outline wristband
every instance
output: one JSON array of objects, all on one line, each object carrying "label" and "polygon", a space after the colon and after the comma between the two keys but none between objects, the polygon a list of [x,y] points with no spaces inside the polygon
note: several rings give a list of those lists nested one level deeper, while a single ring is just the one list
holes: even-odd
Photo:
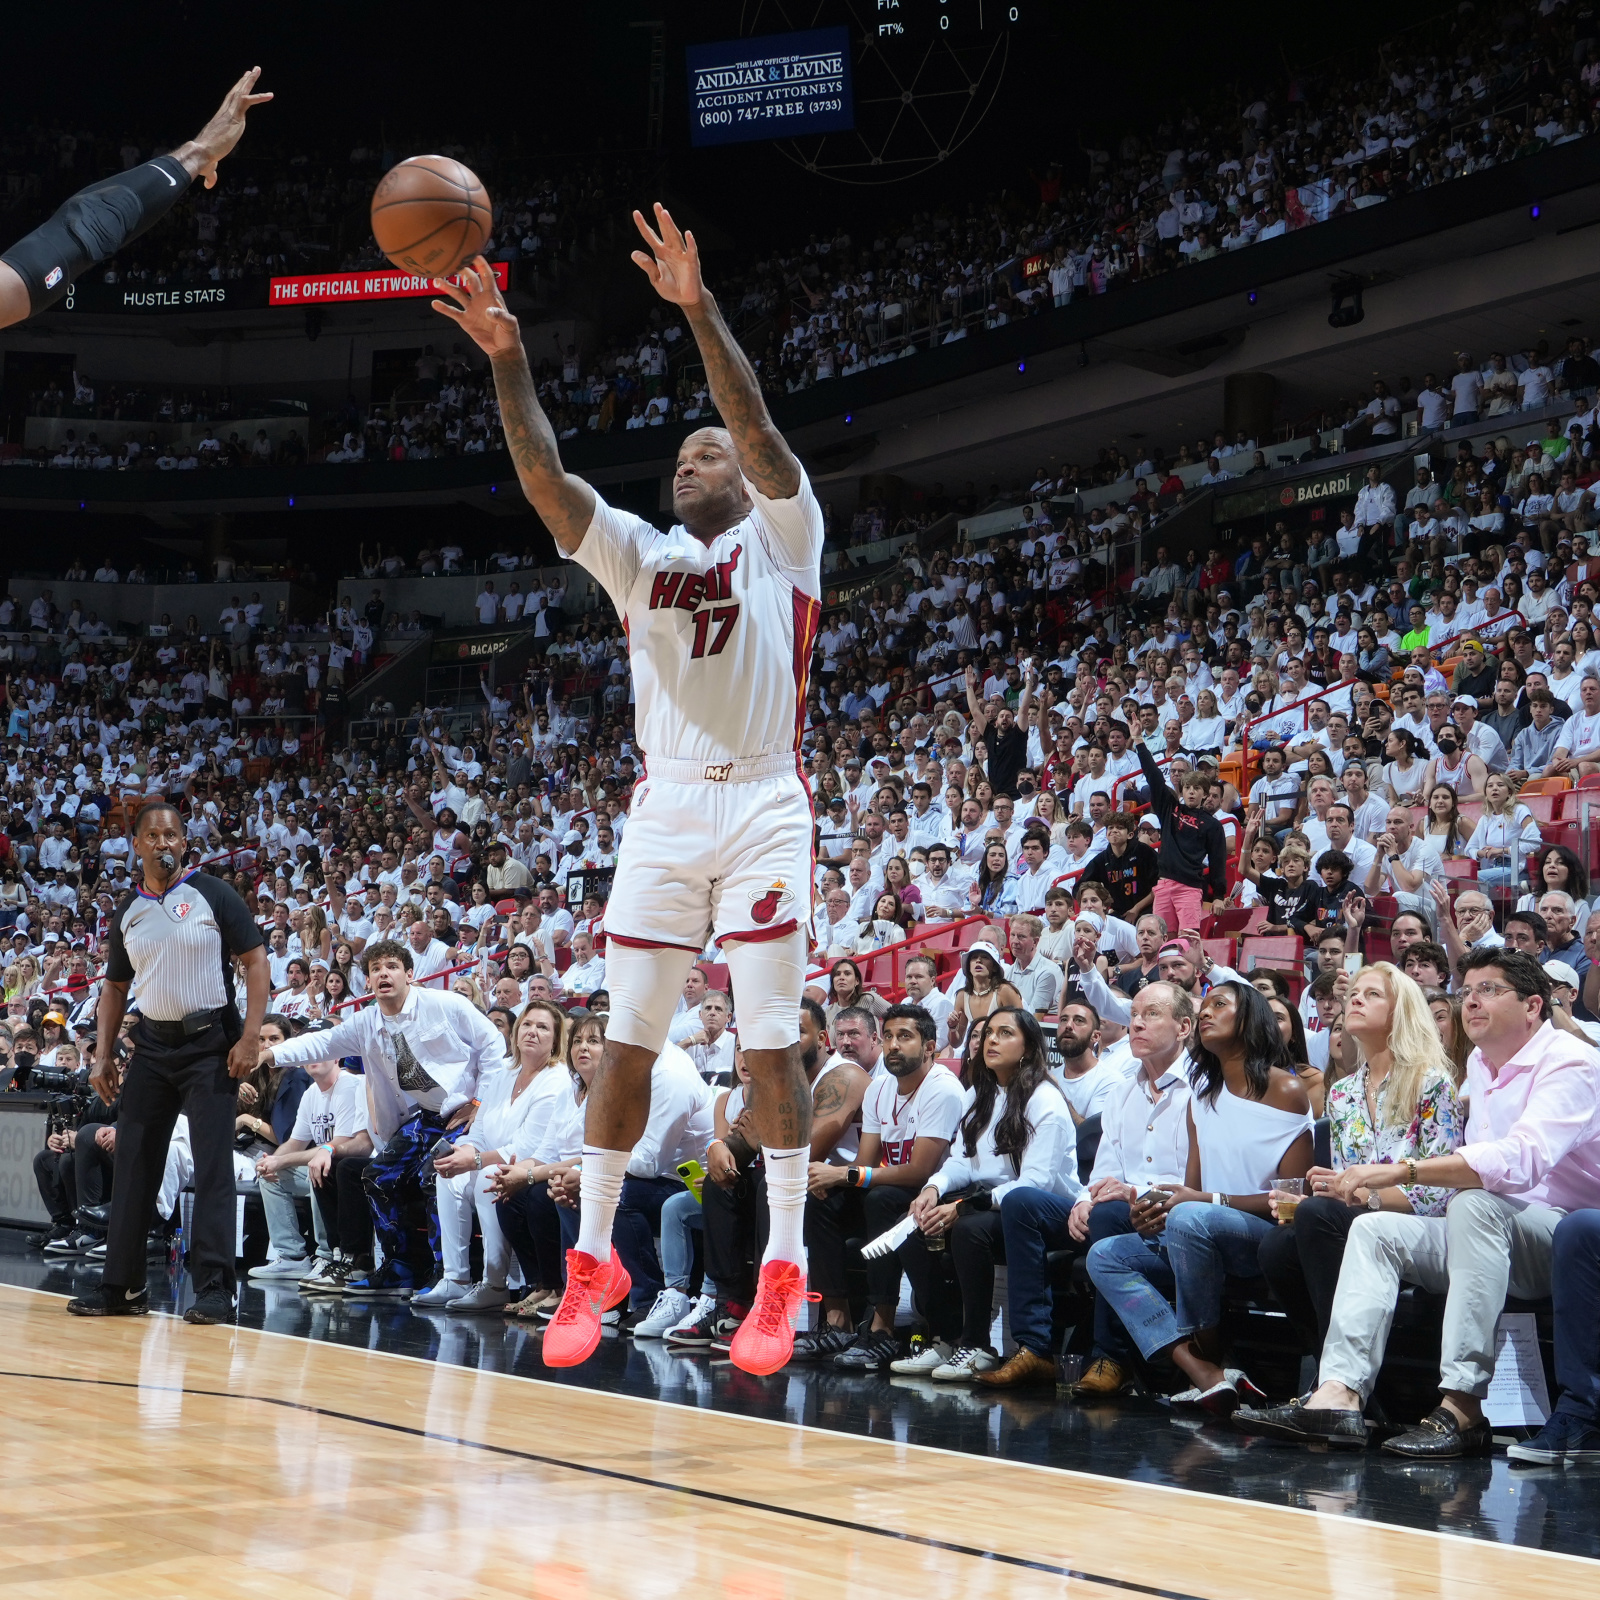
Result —
[{"label": "wristband", "polygon": [[864,1189],[870,1189],[874,1168],[870,1167],[865,1167],[860,1169],[861,1173],[861,1187]]}]

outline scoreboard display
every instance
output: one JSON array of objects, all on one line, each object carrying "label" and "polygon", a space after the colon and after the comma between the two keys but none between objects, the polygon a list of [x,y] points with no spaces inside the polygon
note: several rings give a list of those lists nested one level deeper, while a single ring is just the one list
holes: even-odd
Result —
[{"label": "scoreboard display", "polygon": [[[926,44],[937,39],[968,42],[1018,26],[1022,19],[1024,0],[870,0],[872,34],[876,42],[885,49],[899,42]],[[1039,0],[1025,0],[1030,7]]]}]

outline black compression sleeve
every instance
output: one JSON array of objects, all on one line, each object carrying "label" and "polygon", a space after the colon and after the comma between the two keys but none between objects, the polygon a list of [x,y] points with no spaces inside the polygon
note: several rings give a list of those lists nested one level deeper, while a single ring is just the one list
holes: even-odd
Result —
[{"label": "black compression sleeve", "polygon": [[64,295],[75,279],[95,264],[112,258],[121,248],[153,226],[187,190],[191,180],[185,168],[171,156],[163,156],[89,186],[70,197],[47,222],[0,254],[0,259],[12,267],[29,287],[30,313],[36,314]]}]

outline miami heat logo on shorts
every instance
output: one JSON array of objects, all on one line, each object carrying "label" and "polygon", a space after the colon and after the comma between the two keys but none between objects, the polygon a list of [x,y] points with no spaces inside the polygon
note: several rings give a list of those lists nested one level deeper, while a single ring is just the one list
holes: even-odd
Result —
[{"label": "miami heat logo on shorts", "polygon": [[757,925],[766,925],[774,921],[780,910],[792,903],[794,896],[782,880],[775,880],[767,889],[751,894],[751,918]]}]

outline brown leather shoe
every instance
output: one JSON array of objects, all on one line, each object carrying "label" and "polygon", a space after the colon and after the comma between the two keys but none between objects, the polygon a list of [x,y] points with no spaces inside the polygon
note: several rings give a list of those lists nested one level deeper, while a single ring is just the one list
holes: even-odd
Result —
[{"label": "brown leather shoe", "polygon": [[1073,1386],[1072,1393],[1078,1398],[1109,1398],[1119,1393],[1127,1381],[1127,1375],[1119,1364],[1109,1358],[1099,1357],[1092,1363]]},{"label": "brown leather shoe", "polygon": [[1015,1354],[995,1370],[977,1375],[976,1384],[985,1387],[1006,1388],[1048,1383],[1054,1384],[1056,1377],[1056,1365],[1054,1361],[1036,1354],[1020,1346]]}]

